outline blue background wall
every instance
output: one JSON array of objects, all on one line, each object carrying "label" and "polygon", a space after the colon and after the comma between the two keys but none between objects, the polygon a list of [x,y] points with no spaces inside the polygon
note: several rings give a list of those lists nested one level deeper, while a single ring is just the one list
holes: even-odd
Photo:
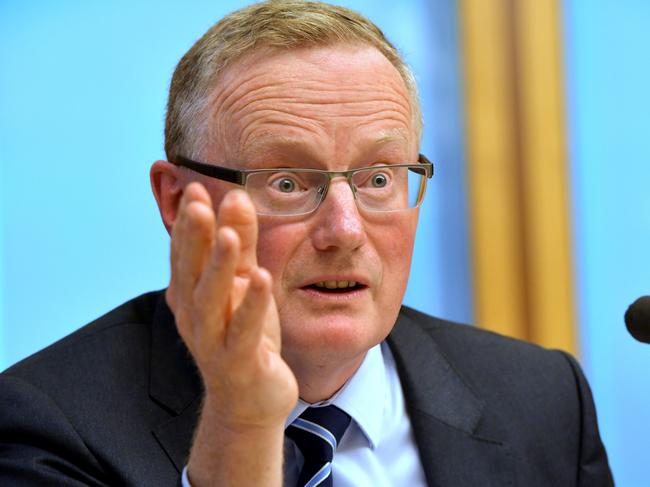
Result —
[{"label": "blue background wall", "polygon": [[627,306],[639,296],[650,294],[650,97],[650,65],[647,52],[650,45],[650,3],[636,0],[573,0],[565,2],[564,15],[568,113],[575,245],[574,250],[580,319],[581,359],[591,381],[598,410],[602,436],[607,445],[618,486],[649,486],[648,451],[650,441],[650,346],[635,342],[625,331],[621,317]]},{"label": "blue background wall", "polygon": [[[162,157],[162,133],[166,91],[174,65],[199,35],[223,14],[247,2],[224,1],[90,2],[63,0],[56,2],[3,0],[0,11],[0,369],[59,338],[137,293],[164,287],[168,278],[168,241],[149,190],[148,171],[151,161]],[[564,4],[567,112],[571,162],[575,269],[580,319],[581,359],[594,391],[603,435],[619,485],[640,486],[649,483],[645,469],[650,431],[650,349],[634,342],[625,333],[621,317],[626,306],[638,295],[650,293],[650,195],[649,102],[650,70],[646,52],[650,42],[650,3],[632,0],[567,0]],[[426,122],[423,151],[439,164],[422,215],[407,302],[425,311],[464,322],[473,320],[465,191],[462,80],[456,6],[453,0],[410,1],[397,6],[390,1],[351,1],[340,2],[368,14],[402,50],[418,76]]]}]

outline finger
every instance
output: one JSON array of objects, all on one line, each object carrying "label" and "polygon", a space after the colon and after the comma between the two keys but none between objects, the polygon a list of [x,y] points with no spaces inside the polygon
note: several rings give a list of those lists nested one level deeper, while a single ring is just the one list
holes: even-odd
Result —
[{"label": "finger", "polygon": [[217,339],[223,331],[224,323],[230,319],[230,310],[232,295],[233,282],[240,249],[240,242],[237,234],[231,227],[222,227],[217,230],[216,241],[197,284],[194,295],[195,308],[208,328],[204,338],[211,341]]},{"label": "finger", "polygon": [[[178,236],[182,229],[185,233],[186,221],[186,209],[189,203],[196,201],[203,202],[209,205],[209,196],[203,186],[198,183],[190,183],[184,190],[177,210],[177,214],[172,226],[171,255],[172,263],[176,262],[179,255],[183,239]],[[175,234],[179,238],[174,238]]]},{"label": "finger", "polygon": [[271,277],[267,270],[256,268],[250,274],[250,282],[245,296],[241,304],[235,312],[226,331],[226,348],[236,354],[251,354],[260,342],[265,326],[265,321],[268,317],[268,312],[271,301]]},{"label": "finger", "polygon": [[237,269],[238,273],[247,273],[257,267],[257,260],[256,251],[258,231],[258,225],[256,211],[254,206],[247,193],[242,190],[232,190],[226,194],[219,208],[217,219],[217,227],[225,226],[232,227],[239,236],[241,249]]},{"label": "finger", "polygon": [[199,201],[209,206],[211,205],[211,199],[209,194],[207,190],[201,183],[195,182],[191,182],[184,188],[183,193],[179,205],[179,211],[181,210],[191,202],[195,201]]},{"label": "finger", "polygon": [[191,306],[194,288],[199,278],[213,242],[216,229],[215,215],[211,207],[209,196],[203,187],[197,184],[191,184],[183,197],[180,205],[178,217],[172,229],[171,278],[172,297],[175,305],[184,307]]}]

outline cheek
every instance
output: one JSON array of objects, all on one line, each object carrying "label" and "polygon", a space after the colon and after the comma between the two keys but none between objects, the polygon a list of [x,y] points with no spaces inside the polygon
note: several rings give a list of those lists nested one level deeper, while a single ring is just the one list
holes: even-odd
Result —
[{"label": "cheek", "polygon": [[274,289],[278,290],[282,283],[282,279],[287,267],[298,247],[305,240],[297,226],[282,224],[284,225],[273,225],[273,222],[266,222],[260,219],[257,252],[258,264],[269,271],[273,278],[273,283]]},{"label": "cheek", "polygon": [[410,218],[394,222],[383,227],[379,233],[376,242],[376,248],[383,267],[382,288],[387,293],[394,294],[401,300],[407,284],[413,250],[417,218]]}]

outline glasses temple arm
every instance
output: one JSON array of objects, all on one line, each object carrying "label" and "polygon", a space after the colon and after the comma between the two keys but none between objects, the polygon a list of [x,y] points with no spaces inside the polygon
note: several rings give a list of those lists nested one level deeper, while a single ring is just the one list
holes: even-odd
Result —
[{"label": "glasses temple arm", "polygon": [[179,166],[185,167],[206,176],[241,185],[244,185],[245,180],[244,173],[238,170],[223,167],[209,164],[201,163],[179,155],[175,157],[175,159],[172,163]]}]

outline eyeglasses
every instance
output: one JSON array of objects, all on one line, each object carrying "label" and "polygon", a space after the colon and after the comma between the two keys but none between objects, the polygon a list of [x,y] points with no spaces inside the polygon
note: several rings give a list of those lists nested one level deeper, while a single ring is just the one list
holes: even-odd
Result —
[{"label": "eyeglasses", "polygon": [[418,163],[377,165],[344,171],[332,171],[298,168],[278,168],[238,170],[195,161],[178,155],[173,163],[209,177],[243,186],[247,191],[259,215],[288,216],[304,215],[315,211],[326,197],[332,179],[340,177],[346,178],[358,207],[368,211],[381,212],[399,211],[418,207],[423,200],[428,179],[433,176],[433,165],[424,155],[419,154]]}]

